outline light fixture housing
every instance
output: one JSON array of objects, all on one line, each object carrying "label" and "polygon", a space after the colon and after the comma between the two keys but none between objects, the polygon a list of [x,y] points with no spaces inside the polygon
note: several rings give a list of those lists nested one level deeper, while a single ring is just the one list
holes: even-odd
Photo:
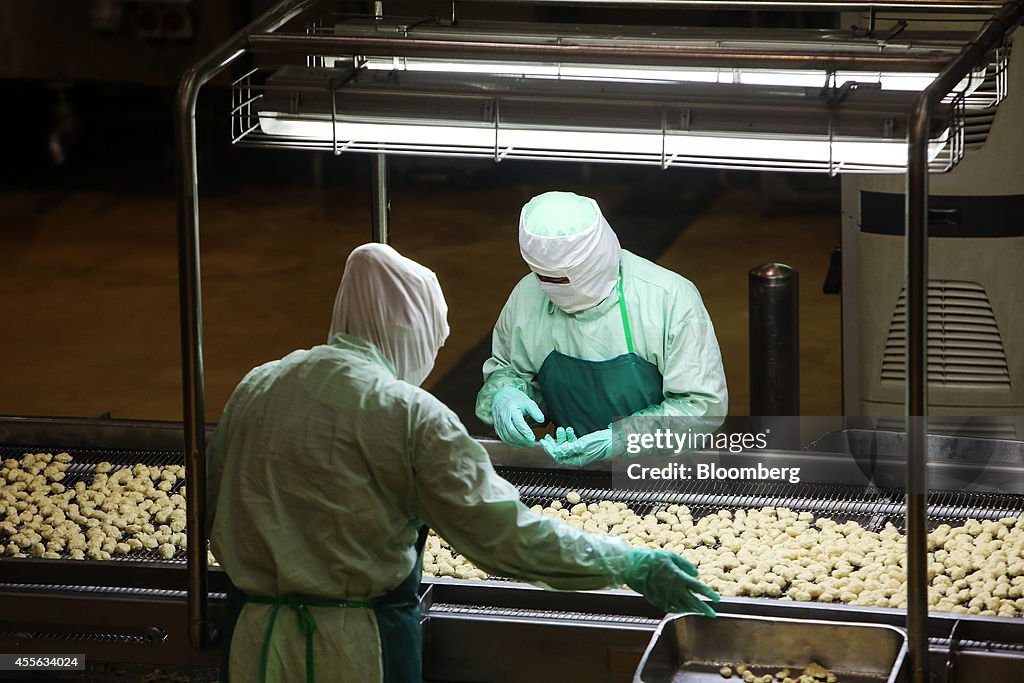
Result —
[{"label": "light fixture housing", "polygon": [[[830,172],[902,172],[906,165],[906,118],[892,115],[894,108],[909,110],[914,95],[909,92],[883,92],[877,87],[810,88],[736,84],[645,81],[561,80],[489,74],[284,67],[268,75],[262,88],[249,85],[256,72],[236,84],[236,142],[292,147],[352,151],[513,159],[552,159],[680,166]],[[930,137],[930,160],[938,170],[953,164],[962,151],[954,107],[943,105],[935,119]]]},{"label": "light fixture housing", "polygon": [[[377,71],[408,71],[446,73],[465,73],[545,79],[623,82],[650,82],[713,83],[805,87],[836,88],[852,82],[867,85],[877,84],[881,89],[917,92],[924,90],[937,76],[937,72],[915,72],[855,70],[832,71],[821,69],[771,69],[716,67],[664,67],[624,66],[546,62],[535,62],[416,58],[393,56],[356,57],[365,69]],[[980,67],[957,85],[953,92],[969,98],[985,81],[987,67]]]},{"label": "light fixture housing", "polygon": [[[866,37],[851,31],[803,30],[714,29],[667,26],[575,25],[544,23],[461,21],[457,27],[432,20],[392,18],[373,20],[350,18],[324,30],[337,39],[367,44],[369,52],[362,53],[356,48],[349,54],[321,57],[322,66],[336,67],[354,63],[370,70],[420,71],[565,79],[726,83],[804,87],[840,87],[849,82],[878,84],[885,90],[923,91],[937,76],[941,64],[956,54],[965,39],[961,33],[930,31],[900,31],[890,36]],[[574,47],[607,49],[611,55],[619,44],[651,49],[652,62],[622,63],[544,59],[527,60],[505,47],[514,42],[539,47]],[[985,81],[986,73],[999,67],[997,63],[976,68],[954,88],[953,93],[965,96],[965,106],[988,106],[988,98],[976,103],[970,97]],[[757,56],[777,54],[788,51],[800,51],[816,57],[797,67],[800,61],[758,65]],[[713,47],[746,58],[734,65],[710,64],[699,58],[699,51]],[[375,39],[384,37],[409,46],[415,52],[388,54],[374,45]],[[691,49],[690,58],[697,61],[676,63],[657,56],[660,49]],[[453,53],[439,56],[417,54],[425,43],[442,51],[450,47]],[[900,61],[908,56],[921,59],[919,68]],[[463,48],[473,42],[481,47],[477,54]]]}]

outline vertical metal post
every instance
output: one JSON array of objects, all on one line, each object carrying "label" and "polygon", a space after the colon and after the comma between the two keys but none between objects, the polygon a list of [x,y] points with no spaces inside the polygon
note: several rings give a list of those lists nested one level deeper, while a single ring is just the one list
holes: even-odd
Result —
[{"label": "vertical metal post", "polygon": [[372,241],[387,244],[391,243],[389,181],[388,163],[386,154],[382,153],[372,155]]},{"label": "vertical metal post", "polygon": [[927,440],[927,319],[928,265],[927,220],[928,186],[928,135],[931,106],[916,107],[910,123],[906,200],[906,234],[905,255],[907,336],[906,341],[906,422],[908,455],[905,499],[907,543],[907,622],[909,638],[912,683],[928,683],[928,641],[927,626],[928,604],[927,547],[927,482],[926,478]]},{"label": "vertical metal post", "polygon": [[750,411],[751,416],[796,416],[800,414],[799,398],[799,279],[797,271],[785,264],[769,263],[750,270],[748,278],[749,325]]},{"label": "vertical metal post", "polygon": [[860,194],[855,174],[841,174],[842,188],[842,277],[840,297],[842,328],[842,383],[843,391],[842,414],[848,416],[859,415],[861,408],[861,360],[858,318],[860,307],[860,284],[858,264],[859,260],[859,216]]},{"label": "vertical metal post", "polygon": [[928,144],[934,107],[977,65],[983,63],[989,50],[995,48],[1024,16],[1024,2],[1013,0],[1004,4],[917,99],[909,119],[906,197],[906,296],[907,316],[906,367],[907,476],[905,500],[907,537],[907,620],[912,683],[930,683],[928,663],[927,488],[927,382],[928,212]]},{"label": "vertical metal post", "polygon": [[189,541],[187,549],[189,631],[192,646],[199,648],[205,647],[209,639],[207,590],[208,586],[205,529],[206,492],[202,326],[198,221],[198,199],[195,128],[195,107],[198,90],[198,75],[194,68],[181,81],[176,119],[178,218],[179,286],[182,365],[183,410],[187,488],[186,493],[186,529]]},{"label": "vertical metal post", "polygon": [[[389,184],[388,164],[386,154],[382,152],[372,155],[371,160],[372,170],[371,209],[371,237],[372,241],[385,244],[391,244],[390,213]],[[375,20],[384,19],[383,0],[373,0],[372,9]]]},{"label": "vertical metal post", "polygon": [[315,0],[282,0],[251,24],[235,34],[226,42],[194,65],[183,76],[178,87],[174,122],[175,127],[178,230],[180,329],[181,334],[184,448],[187,485],[186,490],[187,572],[189,634],[191,643],[196,648],[206,647],[214,635],[208,620],[207,538],[205,532],[206,494],[204,378],[202,343],[201,278],[200,272],[198,191],[195,116],[197,98],[201,87],[244,53],[250,33],[274,30],[310,5]]}]

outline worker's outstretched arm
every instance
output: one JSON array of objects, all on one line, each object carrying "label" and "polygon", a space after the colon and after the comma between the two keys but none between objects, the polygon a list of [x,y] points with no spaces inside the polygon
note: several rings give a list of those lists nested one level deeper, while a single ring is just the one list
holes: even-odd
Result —
[{"label": "worker's outstretched arm", "polygon": [[609,536],[587,533],[548,516],[531,512],[520,502],[517,489],[494,472],[485,450],[470,437],[451,411],[432,399],[417,405],[421,411],[434,413],[418,415],[416,440],[417,446],[413,463],[421,517],[460,552],[489,573],[514,578],[557,589],[583,590],[628,584],[665,609],[713,613],[710,607],[693,597],[696,591],[716,600],[717,595],[694,578],[697,569],[676,553],[631,548],[625,541]]}]

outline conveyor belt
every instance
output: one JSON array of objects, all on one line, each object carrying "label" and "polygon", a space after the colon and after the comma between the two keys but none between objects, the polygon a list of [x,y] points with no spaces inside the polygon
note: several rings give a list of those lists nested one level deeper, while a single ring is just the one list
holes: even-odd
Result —
[{"label": "conveyor belt", "polygon": [[[750,509],[768,506],[811,512],[817,517],[829,517],[839,522],[854,521],[869,530],[878,531],[889,522],[902,531],[904,524],[903,491],[841,484],[716,481],[661,482],[661,488],[636,490],[614,486],[610,471],[499,467],[496,471],[519,488],[524,503],[546,505],[554,499],[564,499],[568,491],[577,491],[586,503],[604,500],[624,502],[641,515],[675,504],[688,506],[694,519],[725,509]],[[68,453],[73,459],[65,473],[64,485],[72,488],[79,480],[90,484],[98,462],[111,462],[114,471],[141,463],[153,467],[183,464],[183,453],[168,450],[63,448],[41,445],[14,446],[1,445],[0,458],[20,458],[27,453]],[[1024,516],[1024,496],[956,491],[932,491],[929,496],[929,527],[933,529],[941,524],[958,525],[967,519],[994,520],[1005,517]],[[185,552],[179,549],[171,560],[163,560],[153,551],[137,550],[125,555],[112,557],[111,561],[156,561],[183,564]],[[168,494],[179,492],[182,485],[180,480]]]},{"label": "conveyor belt", "polygon": [[[19,459],[26,453],[45,453],[56,454],[65,452],[73,457],[72,465],[94,465],[104,461],[110,462],[116,469],[141,463],[150,466],[184,465],[183,452],[160,450],[88,448],[72,448],[32,445],[0,445],[0,458],[10,458]],[[94,468],[80,467],[75,471],[79,478],[92,474]],[[72,471],[70,467],[68,471],[69,479]]]},{"label": "conveyor belt", "polygon": [[[842,520],[852,519],[867,526],[888,521],[903,529],[903,492],[899,490],[837,484],[742,482],[663,482],[661,489],[632,490],[614,486],[609,472],[581,470],[498,467],[497,471],[519,489],[524,502],[530,505],[546,503],[577,490],[585,502],[608,500],[627,503],[639,515],[669,504],[687,505],[695,519],[721,509],[757,508],[769,506],[809,512]],[[128,449],[60,448],[39,445],[19,446],[2,445],[0,449],[0,458],[19,458],[26,453],[69,453],[73,459],[65,473],[64,486],[72,486],[79,481],[90,482],[98,462],[111,462],[114,471],[140,463],[149,466],[181,465],[184,461],[181,452]],[[1024,496],[956,491],[932,491],[929,497],[929,521],[931,528],[943,523],[957,524],[967,519],[992,520],[1024,514]],[[180,490],[181,482],[171,492]]]},{"label": "conveyor belt", "polygon": [[18,641],[40,640],[53,641],[64,641],[69,643],[86,644],[95,644],[99,643],[135,646],[140,646],[148,644],[147,639],[143,636],[133,634],[108,632],[98,633],[93,633],[49,631],[21,631],[17,632],[5,631],[0,631],[0,639],[12,639]]},{"label": "conveyor belt", "polygon": [[[0,592],[7,591],[15,591],[21,593],[93,593],[123,597],[141,596],[157,598],[182,599],[187,598],[187,591],[162,589],[147,587],[124,587],[83,585],[79,584],[70,585],[27,583],[0,583]],[[211,599],[226,599],[226,594],[222,593],[210,592]]]},{"label": "conveyor belt", "polygon": [[[184,647],[188,640],[180,633],[163,641],[160,634],[177,628],[186,593],[176,588],[184,582],[170,575],[184,573],[184,555],[180,551],[169,561],[159,559],[154,553],[139,551],[107,562],[82,561],[84,566],[74,562],[2,558],[0,569],[36,564],[53,568],[51,572],[22,571],[0,586],[0,592],[16,597],[20,615],[40,614],[38,605],[91,604],[98,613],[117,614],[128,604],[135,613],[147,616],[105,625],[102,632],[91,632],[88,626],[51,617],[29,626],[29,615],[8,623],[0,633],[0,640],[28,638],[39,642],[74,641],[88,652],[138,652],[138,657],[177,659],[175,647]],[[672,504],[687,505],[695,519],[725,509],[783,507],[841,521],[853,521],[870,530],[878,531],[888,522],[903,530],[903,492],[839,483],[685,482],[663,482],[660,489],[635,490],[614,485],[611,472],[498,466],[497,471],[519,488],[524,503],[548,505],[555,498],[564,502],[568,491],[577,491],[585,503],[607,500],[623,502],[642,515]],[[430,614],[456,620],[463,618],[524,623],[543,620],[603,628],[650,629],[657,619],[628,612],[647,606],[638,597],[622,596],[613,604],[595,607],[595,595],[580,595],[578,603],[559,603],[549,593],[530,603],[532,592],[512,583],[493,581],[507,592],[497,603],[459,603],[445,598],[431,605]],[[65,472],[64,486],[91,481],[97,462],[110,462],[115,470],[141,463],[151,467],[183,464],[182,453],[171,450],[69,448],[34,446],[0,446],[0,457],[20,458],[25,452],[68,453],[74,458]],[[1024,516],[1024,496],[935,490],[931,495],[929,526],[962,524],[964,520]],[[787,603],[765,598],[746,600],[751,609],[786,610],[791,615],[814,614],[813,610],[831,609],[863,621],[900,619],[897,611],[811,603]],[[1009,638],[1014,656],[1024,649],[1024,638],[1014,626],[1012,639],[1003,620],[991,620],[998,632],[983,631],[981,638]],[[453,591],[474,593],[480,582],[454,581]],[[959,648],[992,647],[990,642],[976,639],[960,641]],[[944,625],[960,618],[956,615],[932,614],[932,621]],[[127,624],[159,624],[161,629],[144,631]],[[984,624],[989,617],[969,617],[971,624]],[[22,622],[33,632],[10,630]],[[80,581],[96,585],[72,585]]]},{"label": "conveyor belt", "polygon": [[[439,603],[433,603],[430,607],[430,614],[457,614],[461,616],[472,616],[476,615],[491,618],[504,618],[527,619],[551,618],[552,614],[551,610],[542,610],[502,607],[488,607],[465,605],[454,605]],[[659,623],[659,619],[638,616],[607,614],[598,614],[586,612],[558,611],[557,618],[579,622],[608,623],[623,625],[636,625],[649,627],[653,629]]]},{"label": "conveyor belt", "polygon": [[[546,504],[555,499],[563,499],[568,491],[578,491],[583,502],[606,500],[623,502],[640,515],[674,504],[688,506],[694,519],[725,509],[749,509],[765,507],[784,507],[798,512],[807,511],[818,517],[829,517],[839,522],[854,521],[869,530],[878,531],[889,522],[902,531],[904,527],[903,490],[836,484],[757,482],[665,482],[661,489],[632,490],[614,486],[609,472],[506,468],[497,468],[499,473],[519,488],[522,500],[529,505]],[[933,529],[941,524],[960,525],[967,519],[990,520],[1024,515],[1024,496],[956,491],[932,491],[929,495],[929,527]]]},{"label": "conveyor belt", "polygon": [[[54,455],[61,453],[67,453],[73,458],[64,472],[64,479],[59,482],[67,488],[72,488],[80,481],[90,484],[95,474],[96,466],[102,462],[109,462],[112,466],[109,474],[125,468],[131,468],[138,464],[143,464],[149,467],[161,467],[184,464],[184,454],[177,451],[130,449],[68,448],[34,445],[0,445],[0,460],[11,458],[19,460],[27,453],[46,453]],[[185,563],[185,551],[179,548],[171,559],[165,559],[159,556],[155,550],[139,549],[123,555],[112,555],[109,561],[152,561]],[[185,480],[180,480],[166,493],[170,496],[180,492]],[[61,555],[68,557],[66,551]]]}]

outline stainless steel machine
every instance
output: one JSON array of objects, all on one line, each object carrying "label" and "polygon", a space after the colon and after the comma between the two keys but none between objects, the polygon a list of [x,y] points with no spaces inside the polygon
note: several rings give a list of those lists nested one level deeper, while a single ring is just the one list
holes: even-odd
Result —
[{"label": "stainless steel machine", "polygon": [[[13,558],[0,561],[4,613],[0,617],[0,647],[36,652],[69,642],[96,656],[125,661],[210,663],[217,657],[224,576],[208,567],[204,529],[205,437],[195,107],[200,88],[226,69],[233,72],[233,143],[374,155],[374,240],[388,241],[387,154],[486,156],[497,162],[521,158],[839,173],[907,172],[906,415],[927,416],[925,323],[929,173],[949,170],[972,153],[967,147],[966,111],[980,105],[971,86],[978,70],[993,63],[1024,12],[1021,0],[1001,4],[982,0],[755,0],[732,0],[717,6],[820,9],[971,10],[991,18],[980,29],[965,31],[749,31],[693,30],[673,24],[671,9],[702,5],[701,0],[666,0],[636,3],[666,10],[664,26],[627,29],[613,26],[483,25],[461,20],[458,10],[411,19],[387,16],[378,2],[369,20],[340,21],[326,1],[284,0],[186,73],[180,85],[176,125],[179,150],[179,236],[184,407],[183,425],[4,418],[0,426],[0,442],[10,449],[67,450],[82,466],[75,476],[88,478],[95,459],[184,463],[187,473],[188,552],[164,562],[142,554],[105,562]],[[956,456],[964,442],[945,450],[928,438],[923,420],[911,420],[897,440],[898,460],[869,448],[873,472],[902,471],[901,488],[890,488],[882,476],[865,485],[857,434],[840,433],[803,452],[764,451],[757,458],[806,467],[801,484],[701,484],[654,491],[615,486],[607,469],[564,470],[509,455],[500,443],[483,442],[496,465],[531,505],[578,490],[585,501],[620,500],[639,510],[684,502],[697,515],[717,510],[780,506],[854,521],[871,530],[892,523],[907,533],[908,610],[748,598],[724,598],[719,609],[729,614],[883,624],[907,629],[906,679],[924,683],[930,669],[949,681],[1015,681],[1024,678],[1024,620],[927,612],[927,529],[969,518],[1022,516],[1021,458],[1012,456],[982,465]],[[424,581],[425,675],[436,681],[629,680],[661,615],[630,590],[551,594],[515,582],[430,579]],[[515,61],[511,75],[497,65]]]},{"label": "stainless steel machine", "polygon": [[[1024,145],[1019,124],[1023,104],[1020,92],[1024,76],[1024,55],[1008,46],[990,67],[977,93],[987,93],[993,103],[1005,98],[997,107],[982,107],[966,113],[966,156],[957,167],[932,179],[929,215],[928,359],[930,414],[937,416],[1021,415],[1024,403],[1020,379],[1024,374],[1024,351],[1020,347],[1019,293],[1024,287],[1022,271],[1017,265],[1024,256],[1024,234],[1017,205],[1024,200],[1024,178],[1020,166]],[[906,310],[901,243],[903,236],[904,189],[899,178],[888,176],[843,177],[844,314],[844,411],[851,415],[901,415],[904,398]],[[1019,419],[977,426],[975,434],[1020,438],[1024,428]],[[972,21],[968,16],[929,22],[932,27]],[[880,31],[892,30],[892,20],[879,24]]]}]

